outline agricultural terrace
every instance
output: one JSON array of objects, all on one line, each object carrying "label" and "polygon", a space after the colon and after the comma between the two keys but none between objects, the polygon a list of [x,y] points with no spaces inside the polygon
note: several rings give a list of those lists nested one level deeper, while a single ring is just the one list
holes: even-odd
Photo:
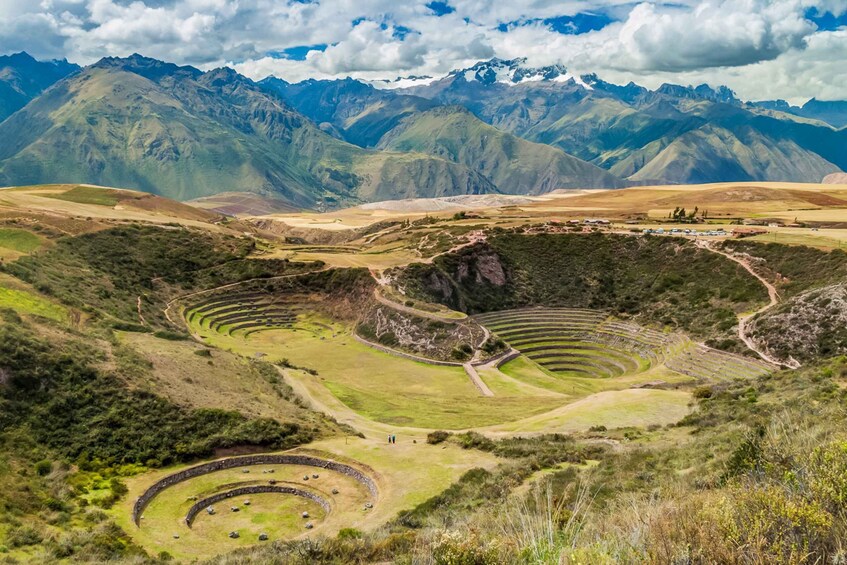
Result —
[{"label": "agricultural terrace", "polygon": [[[463,367],[438,365],[412,360],[373,348],[355,338],[353,325],[316,312],[316,306],[307,302],[286,303],[284,295],[234,289],[228,293],[211,296],[188,305],[183,312],[192,334],[209,344],[251,358],[259,358],[286,366],[284,379],[315,407],[360,430],[379,436],[399,427],[419,435],[430,429],[462,430],[482,427],[496,431],[497,426],[538,416],[593,394],[623,389],[658,378],[650,369],[662,363],[662,349],[648,343],[631,343],[613,332],[614,325],[604,314],[587,311],[569,311],[586,335],[574,338],[563,335],[560,327],[544,327],[537,340],[540,345],[555,340],[562,346],[582,342],[581,347],[562,352],[557,359],[538,349],[536,359],[559,373],[552,372],[526,357],[507,364],[503,371],[487,366],[479,366],[479,376],[494,396],[483,396]],[[689,394],[677,391],[672,397],[650,390],[643,399],[648,405],[652,396],[666,410],[670,404],[685,408]],[[616,416],[608,411],[588,425],[628,426],[632,420],[623,412]],[[605,342],[588,330],[601,323],[608,324]],[[668,371],[667,382],[692,380],[682,374]],[[530,374],[513,374],[511,369],[527,361]],[[666,416],[658,411],[647,417],[666,423]],[[567,311],[550,311],[552,317],[567,315]],[[656,331],[652,339],[657,340],[663,335]],[[567,420],[570,416],[564,412],[560,419]]]},{"label": "agricultural terrace", "polygon": [[[154,554],[164,551],[181,560],[201,559],[242,547],[313,535],[333,536],[346,527],[365,531],[377,528],[402,510],[410,508],[441,492],[471,468],[492,469],[500,460],[490,454],[448,446],[435,446],[399,436],[395,445],[353,437],[322,440],[309,447],[281,453],[225,458],[198,465],[185,465],[144,474],[127,480],[129,495],[110,512],[138,543]],[[140,508],[138,526],[133,521],[135,508]]]},{"label": "agricultural terrace", "polygon": [[546,308],[529,308],[493,312],[475,316],[475,319],[523,355],[501,366],[503,372],[553,390],[575,392],[577,384],[585,386],[589,379],[613,379],[630,378],[640,374],[663,375],[660,380],[667,380],[668,370],[704,383],[736,378],[751,378],[769,371],[768,367],[757,361],[715,350],[696,344],[681,334],[674,332],[662,332],[613,318],[602,312],[584,309]]},{"label": "agricultural terrace", "polygon": [[284,299],[260,290],[253,290],[213,296],[192,304],[185,311],[185,316],[188,323],[201,330],[207,330],[230,336],[236,335],[247,337],[253,333],[273,328],[291,328],[295,323],[299,309],[296,304],[285,303]]}]

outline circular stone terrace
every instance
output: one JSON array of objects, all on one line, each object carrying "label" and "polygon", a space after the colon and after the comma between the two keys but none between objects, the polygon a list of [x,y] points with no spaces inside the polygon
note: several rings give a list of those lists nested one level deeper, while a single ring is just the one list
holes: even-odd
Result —
[{"label": "circular stone terrace", "polygon": [[283,454],[261,454],[226,458],[190,467],[163,477],[147,488],[134,502],[131,517],[141,533],[157,546],[176,554],[200,545],[218,552],[268,541],[295,538],[315,531],[361,526],[380,498],[374,470],[360,464],[342,462],[309,454]]}]

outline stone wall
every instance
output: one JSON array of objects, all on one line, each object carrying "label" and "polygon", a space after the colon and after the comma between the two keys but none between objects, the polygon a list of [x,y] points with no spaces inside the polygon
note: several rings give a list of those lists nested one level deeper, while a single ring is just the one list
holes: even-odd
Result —
[{"label": "stone wall", "polygon": [[521,351],[517,350],[513,348],[511,348],[497,357],[487,360],[486,364],[489,363],[494,362],[494,367],[498,369],[508,362],[515,359],[521,355]]},{"label": "stone wall", "polygon": [[269,493],[290,494],[310,499],[317,503],[329,514],[331,507],[329,502],[315,493],[289,486],[259,485],[254,485],[238,488],[216,494],[196,502],[188,511],[185,517],[186,525],[190,528],[196,515],[207,507],[223,500],[237,496],[265,493]]},{"label": "stone wall", "polygon": [[341,463],[312,456],[291,454],[260,454],[223,459],[195,466],[162,478],[147,489],[135,502],[132,513],[132,520],[138,527],[141,514],[151,500],[164,490],[178,483],[200,476],[222,470],[245,466],[269,464],[310,466],[332,470],[348,476],[352,478],[365,486],[375,499],[378,494],[378,489],[373,479],[354,467]]}]

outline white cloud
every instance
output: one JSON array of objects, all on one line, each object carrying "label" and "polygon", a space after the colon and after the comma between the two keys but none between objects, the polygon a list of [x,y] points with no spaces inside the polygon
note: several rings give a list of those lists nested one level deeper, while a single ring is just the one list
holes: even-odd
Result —
[{"label": "white cloud", "polygon": [[[371,79],[413,74],[439,74],[494,56],[506,58],[525,56],[538,65],[562,62],[575,72],[594,72],[614,80],[632,80],[650,86],[663,81],[725,83],[750,98],[847,97],[839,64],[844,60],[846,39],[842,32],[819,31],[802,16],[811,5],[822,11],[845,12],[846,0],[659,0],[634,4],[629,0],[448,0],[455,11],[442,17],[434,16],[424,0],[323,0],[316,2],[265,0],[0,0],[0,51],[26,50],[41,58],[65,56],[84,65],[107,55],[125,56],[133,52],[205,68],[227,63],[256,79],[272,73],[289,80],[351,76]],[[545,18],[600,10],[621,20],[595,32],[578,35],[558,35],[539,22]],[[269,56],[291,46],[327,44],[326,51],[313,51],[301,62]],[[536,21],[498,31],[499,23]],[[397,31],[414,30],[404,36]]]}]

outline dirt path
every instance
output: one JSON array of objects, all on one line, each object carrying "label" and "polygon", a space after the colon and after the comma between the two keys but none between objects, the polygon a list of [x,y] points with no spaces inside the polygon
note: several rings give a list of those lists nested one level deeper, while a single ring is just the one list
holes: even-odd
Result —
[{"label": "dirt path", "polygon": [[139,319],[141,325],[146,326],[148,325],[142,313],[142,297],[138,295],[137,300],[137,311]]},{"label": "dirt path", "polygon": [[481,378],[477,372],[475,367],[470,363],[466,363],[462,366],[474,385],[480,392],[483,396],[492,397],[494,396],[494,394]]},{"label": "dirt path", "polygon": [[747,324],[753,317],[766,311],[780,303],[777,288],[754,270],[748,261],[712,247],[708,241],[699,240],[695,243],[699,247],[721,255],[739,264],[760,282],[767,290],[769,297],[769,303],[753,312],[738,315],[738,337],[754,352],[763,360],[773,365],[796,369],[801,365],[794,359],[784,362],[773,357],[760,347],[756,343],[747,333]]},{"label": "dirt path", "polygon": [[[449,317],[434,312],[430,312],[407,306],[396,302],[388,298],[381,293],[380,288],[374,290],[374,298],[380,303],[392,309],[416,316],[452,324],[460,323],[466,320],[468,316],[460,317]],[[381,280],[372,272],[372,274],[377,281]]]}]

